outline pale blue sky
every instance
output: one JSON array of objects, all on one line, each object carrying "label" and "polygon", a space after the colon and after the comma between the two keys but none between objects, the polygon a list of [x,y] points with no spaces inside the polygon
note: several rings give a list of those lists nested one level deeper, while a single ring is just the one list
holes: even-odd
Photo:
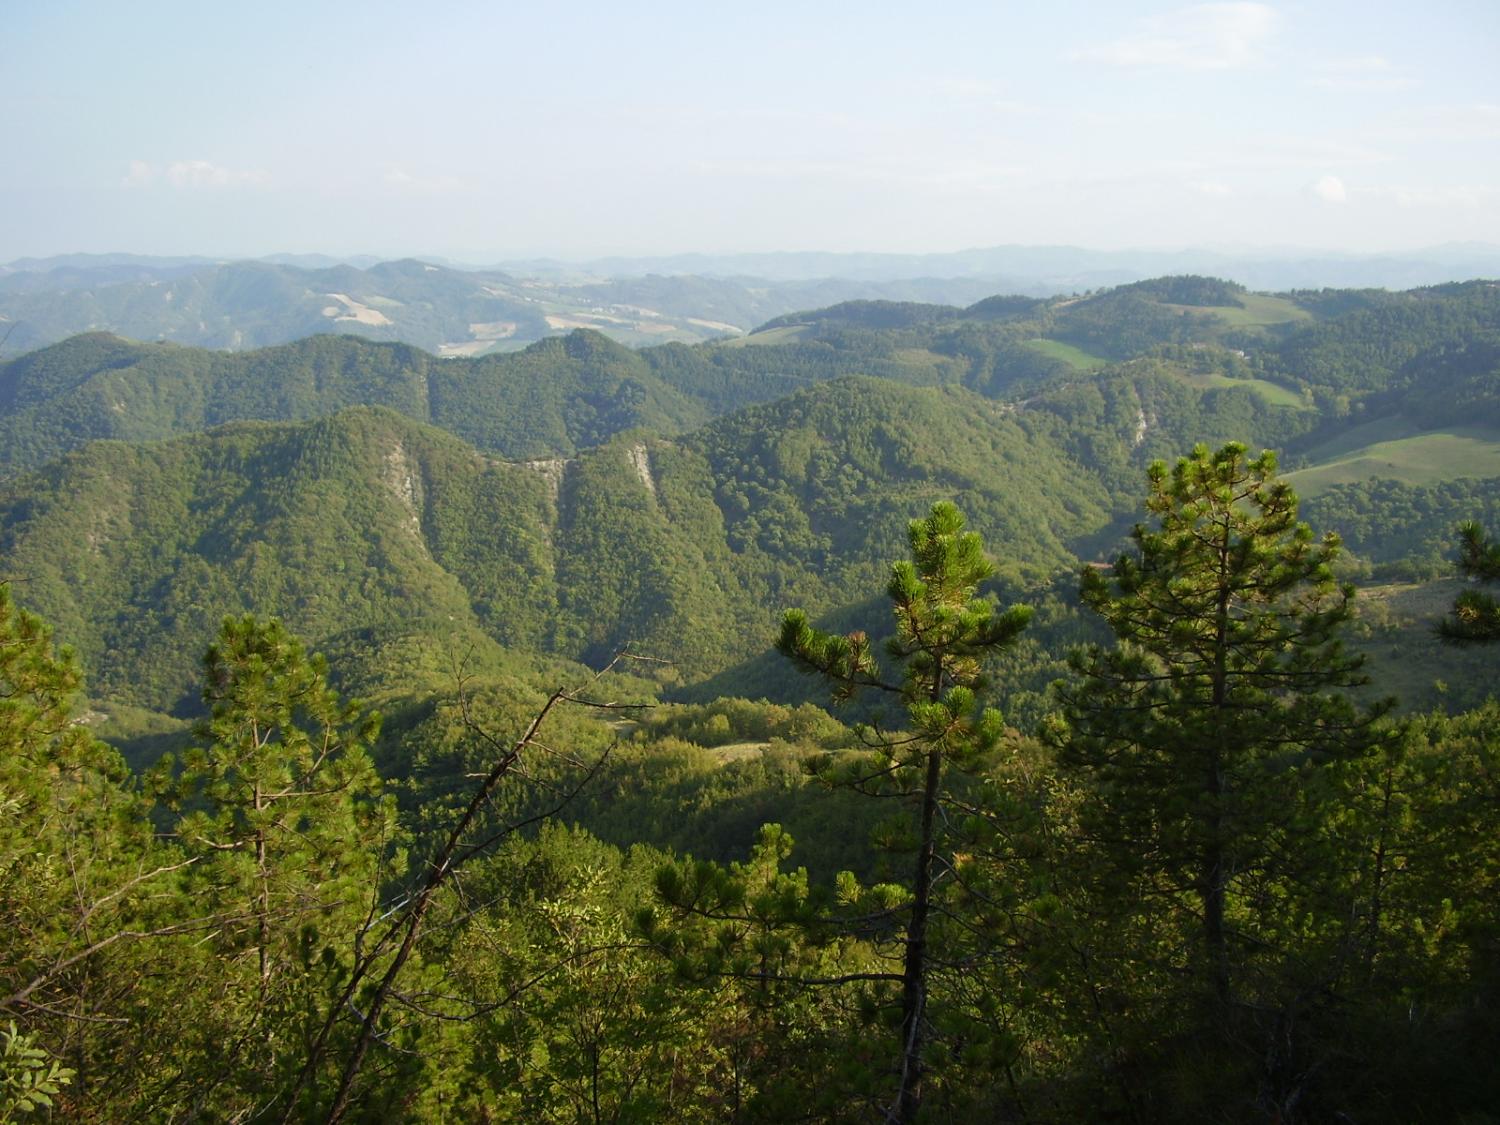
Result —
[{"label": "pale blue sky", "polygon": [[570,3],[211,3],[7,0],[0,100],[6,123],[0,168],[0,259],[76,251],[230,255],[300,252],[443,255],[475,263],[513,257],[775,250],[939,251],[1011,243],[1101,247],[1289,246],[1379,251],[1468,239],[1500,243],[1500,2],[1479,0],[1161,4],[1135,2],[886,4],[876,3]]}]

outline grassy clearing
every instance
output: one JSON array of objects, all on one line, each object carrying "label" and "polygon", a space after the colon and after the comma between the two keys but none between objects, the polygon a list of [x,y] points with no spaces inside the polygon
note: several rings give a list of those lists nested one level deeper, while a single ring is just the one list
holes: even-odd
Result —
[{"label": "grassy clearing", "polygon": [[906,348],[892,351],[892,359],[904,366],[920,372],[929,380],[936,382],[944,381],[948,378],[956,379],[961,376],[964,365],[950,358],[923,348]]},{"label": "grassy clearing", "polygon": [[1107,365],[1111,361],[1069,344],[1046,338],[1035,338],[1025,342],[1027,346],[1050,357],[1063,361],[1078,371],[1087,371],[1096,370]]},{"label": "grassy clearing", "polygon": [[710,751],[718,760],[720,764],[756,757],[764,753],[771,744],[767,742],[741,742],[722,745],[714,748]]},{"label": "grassy clearing", "polygon": [[1494,693],[1495,652],[1483,646],[1458,647],[1442,642],[1434,632],[1435,623],[1446,614],[1463,583],[1456,579],[1443,579],[1422,583],[1405,583],[1360,588],[1356,602],[1357,612],[1353,650],[1366,658],[1371,684],[1364,690],[1369,697],[1396,696],[1403,711],[1425,711],[1437,707],[1452,710],[1471,708]]},{"label": "grassy clearing", "polygon": [[1193,385],[1202,388],[1225,388],[1244,387],[1250,389],[1270,405],[1291,407],[1298,409],[1315,409],[1304,401],[1299,393],[1283,386],[1265,380],[1255,379],[1237,379],[1215,373],[1201,373],[1184,376]]},{"label": "grassy clearing", "polygon": [[1315,464],[1329,462],[1346,457],[1375,444],[1417,436],[1422,432],[1414,423],[1397,416],[1390,416],[1352,427],[1333,438],[1309,449],[1305,456]]},{"label": "grassy clearing", "polygon": [[750,334],[739,338],[722,342],[723,346],[730,347],[772,345],[784,344],[798,340],[807,335],[811,326],[803,325],[789,325]]},{"label": "grassy clearing", "polygon": [[1484,427],[1455,427],[1398,437],[1400,424],[1378,423],[1356,428],[1394,436],[1351,447],[1352,433],[1310,452],[1309,457],[1325,462],[1288,474],[1286,478],[1302,496],[1313,496],[1335,485],[1371,479],[1391,479],[1414,485],[1429,485],[1452,479],[1500,476],[1500,430]]},{"label": "grassy clearing", "polygon": [[1258,294],[1244,294],[1241,298],[1244,307],[1226,306],[1203,307],[1168,304],[1164,306],[1180,313],[1211,313],[1233,327],[1256,327],[1314,320],[1312,315],[1289,298]]}]

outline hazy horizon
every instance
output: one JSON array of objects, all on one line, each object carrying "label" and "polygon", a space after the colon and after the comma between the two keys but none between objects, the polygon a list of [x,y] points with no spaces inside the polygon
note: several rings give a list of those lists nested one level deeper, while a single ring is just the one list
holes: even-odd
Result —
[{"label": "hazy horizon", "polygon": [[1400,248],[1345,249],[1312,245],[1279,245],[1219,244],[1104,247],[1050,243],[1023,243],[907,251],[860,248],[841,250],[792,246],[755,250],[686,249],[664,253],[611,254],[607,253],[539,254],[492,258],[454,256],[410,250],[382,252],[368,249],[337,253],[317,248],[282,248],[256,253],[151,253],[123,247],[100,249],[66,249],[44,254],[27,254],[0,261],[0,266],[74,259],[131,259],[217,263],[268,261],[297,265],[299,260],[355,263],[359,269],[376,264],[415,260],[466,271],[527,264],[584,267],[612,262],[668,262],[691,259],[722,260],[767,258],[938,259],[1011,252],[1023,254],[1059,253],[1082,256],[1137,257],[1199,256],[1269,262],[1309,259],[1350,260],[1411,257],[1435,252],[1464,253],[1500,258],[1500,242],[1470,239]]},{"label": "hazy horizon", "polygon": [[279,253],[435,257],[466,263],[783,252],[940,253],[1012,245],[1154,252],[1194,249],[1392,253],[1456,243],[1500,243],[1500,5],[1452,0],[1421,8],[1384,2],[1062,3],[1041,11],[962,3],[935,14],[770,3],[735,13],[664,1],[629,7],[578,4],[565,13],[459,2],[436,14],[382,2],[219,9],[169,0],[137,7],[68,0],[12,10],[5,104],[14,125],[0,179],[0,261],[76,252],[255,258]]}]

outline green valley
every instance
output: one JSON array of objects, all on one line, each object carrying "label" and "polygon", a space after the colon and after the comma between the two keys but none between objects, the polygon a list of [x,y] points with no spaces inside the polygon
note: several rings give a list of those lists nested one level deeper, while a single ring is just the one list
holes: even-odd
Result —
[{"label": "green valley", "polygon": [[[1495,919],[1493,648],[1439,637],[1492,589],[1500,499],[1500,296],[1483,283],[1416,291],[1259,294],[1210,278],[1176,276],[1059,298],[991,297],[965,307],[864,299],[779,314],[740,339],[631,349],[586,326],[501,354],[434,354],[405,343],[326,335],[233,352],[86,333],[0,364],[0,1041],[10,1072],[75,1119],[692,1121],[1477,1120],[1491,1103]],[[346,279],[347,316],[394,311]],[[1468,520],[1466,574],[1455,577],[1456,526]]]}]

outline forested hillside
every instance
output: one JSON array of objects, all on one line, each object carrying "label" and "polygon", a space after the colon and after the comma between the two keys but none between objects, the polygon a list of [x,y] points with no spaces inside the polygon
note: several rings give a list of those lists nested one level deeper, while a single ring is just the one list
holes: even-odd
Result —
[{"label": "forested hillside", "polygon": [[772,628],[776,608],[789,598],[832,609],[847,591],[879,581],[882,550],[913,510],[942,497],[960,497],[983,528],[1011,544],[1006,565],[1039,576],[1067,565],[1071,540],[1108,519],[1109,495],[1052,445],[1027,433],[1011,414],[973,395],[850,378],[726,419],[678,441],[628,434],[575,457],[516,463],[490,459],[450,435],[382,410],[358,409],[302,425],[243,423],[160,444],[95,443],[0,489],[0,538],[9,575],[25,582],[29,602],[73,638],[99,694],[163,711],[191,704],[197,656],[226,613],[279,611],[322,646],[349,629],[402,626],[442,636],[451,629],[477,628],[506,646],[596,662],[627,645],[674,661],[668,682],[711,676]]},{"label": "forested hillside", "polygon": [[322,337],[242,355],[85,336],[0,364],[0,404],[6,429],[6,466],[33,466],[91,437],[153,438],[241,419],[284,420],[313,417],[352,405],[383,405],[454,431],[482,448],[512,458],[574,451],[634,425],[676,433],[703,421],[841,375],[864,374],[915,385],[959,385],[1019,408],[1051,403],[1090,384],[1106,388],[1158,374],[1165,377],[1146,406],[1148,434],[1154,413],[1180,414],[1185,432],[1162,435],[1172,447],[1201,436],[1201,425],[1295,450],[1360,423],[1397,415],[1418,431],[1455,424],[1494,426],[1493,374],[1500,359],[1500,287],[1484,281],[1395,294],[1368,291],[1253,295],[1221,282],[1191,278],[1141,283],[1078,298],[984,300],[968,308],[866,301],[780,318],[742,340],[691,347],[670,345],[631,352],[586,329],[534,345],[518,355],[440,360],[413,348]]},{"label": "forested hillside", "polygon": [[36,466],[91,439],[106,438],[139,441],[193,432],[234,420],[296,420],[318,418],[353,405],[383,406],[445,428],[484,449],[513,459],[568,455],[639,425],[670,433],[706,419],[706,411],[655,376],[638,355],[593,333],[578,332],[508,356],[474,360],[441,360],[404,344],[374,344],[350,337],[316,337],[281,347],[240,354],[134,343],[103,335],[81,336],[18,359],[0,369],[0,405],[4,442],[0,468],[11,471]]},{"label": "forested hillside", "polygon": [[[0,1121],[34,1109],[77,1120],[1000,1121],[1486,1121],[1494,1106],[1500,952],[1492,583],[1500,576],[1500,288],[1485,281],[1424,290],[1257,293],[1213,278],[1175,276],[1059,298],[994,296],[964,307],[866,299],[776,316],[738,340],[632,349],[582,328],[504,355],[440,357],[407,344],[325,335],[239,352],[81,335],[0,364],[0,1058]],[[356,269],[326,270],[353,299]]]}]

